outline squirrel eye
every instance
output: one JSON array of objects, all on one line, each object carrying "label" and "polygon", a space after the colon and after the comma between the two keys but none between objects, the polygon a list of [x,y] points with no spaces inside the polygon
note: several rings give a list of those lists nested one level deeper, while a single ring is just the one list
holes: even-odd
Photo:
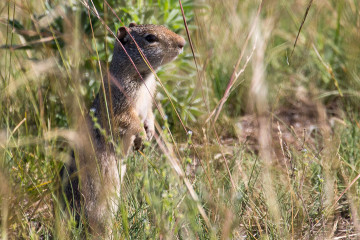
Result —
[{"label": "squirrel eye", "polygon": [[145,39],[147,41],[150,43],[152,43],[158,41],[158,39],[155,35],[151,34],[150,34],[146,36]]}]

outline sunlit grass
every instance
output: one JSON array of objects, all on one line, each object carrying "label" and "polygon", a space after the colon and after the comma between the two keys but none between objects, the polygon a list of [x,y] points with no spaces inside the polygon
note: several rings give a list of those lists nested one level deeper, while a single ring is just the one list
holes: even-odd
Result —
[{"label": "sunlit grass", "polygon": [[[173,63],[160,69],[158,73],[174,106],[159,84],[156,109],[158,141],[154,141],[141,153],[137,152],[125,159],[127,170],[121,189],[120,209],[112,226],[116,239],[355,239],[360,235],[360,188],[358,179],[360,170],[360,121],[358,108],[360,92],[360,34],[359,30],[360,10],[357,0],[331,1],[313,1],[292,55],[296,36],[310,1],[257,1],[244,0],[240,1],[182,1],[198,64],[196,69],[188,42],[183,54]],[[69,160],[71,149],[77,144],[79,124],[100,87],[100,80],[107,62],[112,58],[113,37],[100,20],[79,1],[1,1],[0,6],[0,192],[1,239],[74,239],[89,235],[60,209],[57,192],[61,182],[59,171],[62,165]],[[164,24],[182,36],[187,37],[178,1],[112,1],[108,3],[124,22]],[[115,31],[120,24],[103,1],[93,1],[94,6],[111,30]],[[187,129],[182,128],[175,107]]]}]

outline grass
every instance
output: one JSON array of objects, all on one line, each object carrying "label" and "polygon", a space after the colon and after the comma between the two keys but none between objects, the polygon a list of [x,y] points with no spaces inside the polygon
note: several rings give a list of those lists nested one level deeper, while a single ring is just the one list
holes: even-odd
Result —
[{"label": "grass", "polygon": [[[360,175],[360,117],[358,108],[360,92],[360,36],[359,32],[360,10],[357,0],[331,1],[313,1],[300,33],[299,29],[310,1],[252,1],[182,1],[198,65],[196,69],[189,43],[185,48],[185,52],[174,62],[160,69],[158,73],[174,106],[160,86],[156,98],[159,108],[155,109],[159,141],[154,141],[141,153],[134,153],[125,160],[127,170],[121,189],[120,209],[112,226],[116,239],[358,239],[360,234],[360,187],[358,179]],[[92,11],[88,11],[82,1],[9,0],[0,2],[0,171],[0,197],[1,239],[81,239],[81,226],[77,229],[74,222],[65,220],[55,213],[59,208],[56,192],[60,182],[59,171],[64,162],[69,161],[71,148],[76,144],[79,120],[89,107],[100,87],[101,74],[99,64],[106,64],[111,58],[114,37],[104,28],[105,23],[113,32],[121,25],[108,6],[102,1],[92,1],[104,23],[95,16],[91,1],[87,1]],[[109,4],[127,26],[129,22],[163,24],[186,38],[183,20],[178,0],[144,1],[122,1],[108,0]],[[181,125],[174,108],[178,111],[186,130]],[[294,44],[298,32],[299,36],[295,49]]]}]

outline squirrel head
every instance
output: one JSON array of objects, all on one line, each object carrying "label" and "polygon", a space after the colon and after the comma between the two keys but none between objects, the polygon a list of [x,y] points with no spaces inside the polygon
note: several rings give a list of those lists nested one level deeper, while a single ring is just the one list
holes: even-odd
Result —
[{"label": "squirrel head", "polygon": [[[128,28],[124,27],[120,27],[117,32],[117,39],[114,50],[113,58],[117,63],[122,65],[126,64],[127,65],[131,64],[128,55],[129,55],[139,71],[140,72],[151,72],[151,71],[145,62],[138,49],[139,47],[151,65],[155,70],[159,67],[174,60],[183,50],[185,43],[184,38],[176,34],[165,27],[164,26],[148,24],[142,25],[138,25],[134,23],[131,23]],[[126,50],[127,54],[125,53],[124,49]],[[123,47],[119,44],[123,44]]]}]

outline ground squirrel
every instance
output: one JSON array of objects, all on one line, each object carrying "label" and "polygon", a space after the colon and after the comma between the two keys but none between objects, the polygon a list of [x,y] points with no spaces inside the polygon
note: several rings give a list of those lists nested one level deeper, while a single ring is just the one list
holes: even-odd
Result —
[{"label": "ground squirrel", "polygon": [[[131,23],[128,28],[120,27],[117,32],[117,39],[115,43],[113,57],[109,67],[109,72],[104,79],[106,94],[100,90],[94,101],[90,110],[92,117],[88,117],[86,124],[82,124],[90,137],[91,142],[86,140],[75,149],[72,159],[62,170],[63,192],[67,205],[75,214],[78,221],[80,215],[84,215],[91,232],[95,234],[104,235],[110,234],[111,230],[106,228],[111,227],[110,222],[117,210],[120,182],[117,158],[113,145],[107,141],[101,129],[105,130],[107,136],[110,136],[110,128],[112,130],[115,140],[119,140],[124,157],[136,142],[134,148],[140,148],[143,138],[151,139],[154,133],[154,118],[152,110],[152,100],[155,92],[156,84],[154,74],[137,48],[138,45],[154,70],[161,66],[172,61],[182,52],[185,42],[184,38],[162,26],[154,25],[138,25]],[[100,128],[93,122],[95,117]],[[106,110],[105,103],[106,101],[109,111]]]}]

